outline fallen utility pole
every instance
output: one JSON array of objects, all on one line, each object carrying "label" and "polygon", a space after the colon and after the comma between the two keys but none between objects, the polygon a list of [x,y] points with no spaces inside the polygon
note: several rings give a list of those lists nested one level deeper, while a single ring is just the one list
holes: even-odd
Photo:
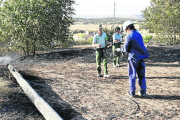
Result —
[{"label": "fallen utility pole", "polygon": [[47,120],[63,120],[55,110],[41,97],[40,96],[31,86],[18,72],[13,66],[9,64],[8,67],[8,68],[13,75],[16,79],[20,86],[21,86],[25,93],[33,103],[40,112],[44,117]]}]

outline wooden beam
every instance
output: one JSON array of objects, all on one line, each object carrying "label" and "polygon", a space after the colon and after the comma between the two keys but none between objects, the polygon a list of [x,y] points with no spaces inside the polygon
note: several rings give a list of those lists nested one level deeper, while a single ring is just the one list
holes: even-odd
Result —
[{"label": "wooden beam", "polygon": [[8,68],[13,75],[16,79],[20,86],[21,86],[25,93],[33,103],[40,112],[44,117],[47,120],[63,120],[55,110],[41,97],[40,96],[31,86],[18,72],[13,66],[9,64],[8,67]]}]

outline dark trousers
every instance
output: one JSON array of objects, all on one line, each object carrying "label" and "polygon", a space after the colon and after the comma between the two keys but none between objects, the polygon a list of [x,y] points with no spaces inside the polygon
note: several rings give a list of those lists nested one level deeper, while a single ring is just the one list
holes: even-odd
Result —
[{"label": "dark trousers", "polygon": [[[120,64],[119,61],[119,55],[118,57],[115,53],[115,49],[118,48],[120,48],[120,45],[118,44],[116,45],[114,45],[113,48],[113,58],[114,56],[113,61],[113,65],[119,65]],[[114,57],[115,56],[117,57]]]},{"label": "dark trousers", "polygon": [[108,74],[107,67],[107,62],[105,54],[104,56],[103,48],[99,49],[96,51],[96,60],[98,73],[101,74],[101,58],[103,60],[104,72],[104,74]]},{"label": "dark trousers", "polygon": [[136,87],[135,86],[136,80],[136,76],[137,74],[138,83],[140,87],[140,92],[142,93],[146,93],[146,86],[145,71],[145,64],[144,59],[137,60],[133,58],[129,60],[128,59],[128,64],[129,80],[129,92],[134,95],[135,95],[135,91]]}]

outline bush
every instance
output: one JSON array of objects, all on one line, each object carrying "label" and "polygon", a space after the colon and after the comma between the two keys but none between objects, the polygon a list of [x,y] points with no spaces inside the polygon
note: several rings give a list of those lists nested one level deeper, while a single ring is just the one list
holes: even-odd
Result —
[{"label": "bush", "polygon": [[84,36],[84,34],[82,33],[81,33],[74,34],[80,38],[83,38]]},{"label": "bush", "polygon": [[81,45],[83,45],[92,44],[93,38],[89,38],[88,40],[81,40],[81,39],[74,41],[74,44]]},{"label": "bush", "polygon": [[89,44],[89,42],[85,40],[77,40],[75,43],[79,45],[84,45]]},{"label": "bush", "polygon": [[109,42],[113,42],[113,37],[112,37],[114,33],[115,32],[111,29],[105,28],[104,29],[103,31],[107,34],[108,40]]},{"label": "bush", "polygon": [[145,43],[149,43],[149,41],[154,37],[151,35],[145,35],[147,36],[143,37],[143,39]]},{"label": "bush", "polygon": [[93,38],[89,38],[88,40],[89,44],[92,44],[93,40]]}]

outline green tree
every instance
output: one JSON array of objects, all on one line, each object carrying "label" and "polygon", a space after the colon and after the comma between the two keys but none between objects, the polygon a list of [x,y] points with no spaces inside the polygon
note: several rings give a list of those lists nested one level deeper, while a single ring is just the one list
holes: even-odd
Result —
[{"label": "green tree", "polygon": [[151,0],[151,5],[148,7],[143,11],[143,15],[145,19],[144,26],[145,28],[149,28],[150,32],[155,33],[156,35],[155,40],[157,40],[163,42],[167,44],[175,44],[179,42],[180,42],[179,38],[180,36],[180,29],[179,31],[180,25],[180,21],[179,0]]},{"label": "green tree", "polygon": [[6,0],[0,10],[0,18],[2,22],[0,26],[1,32],[1,41],[4,42],[9,49],[14,50],[20,49],[23,50],[25,55],[28,55],[32,53],[33,53],[34,55],[37,50],[41,50],[47,48],[53,47],[51,44],[54,40],[58,46],[65,46],[70,43],[68,42],[70,41],[72,36],[69,35],[69,26],[74,23],[73,22],[72,15],[74,14],[74,10],[72,6],[75,2],[74,0]]},{"label": "green tree", "polygon": [[113,42],[113,37],[112,37],[114,33],[115,32],[111,29],[105,28],[102,30],[107,34],[108,40],[108,41]]}]

